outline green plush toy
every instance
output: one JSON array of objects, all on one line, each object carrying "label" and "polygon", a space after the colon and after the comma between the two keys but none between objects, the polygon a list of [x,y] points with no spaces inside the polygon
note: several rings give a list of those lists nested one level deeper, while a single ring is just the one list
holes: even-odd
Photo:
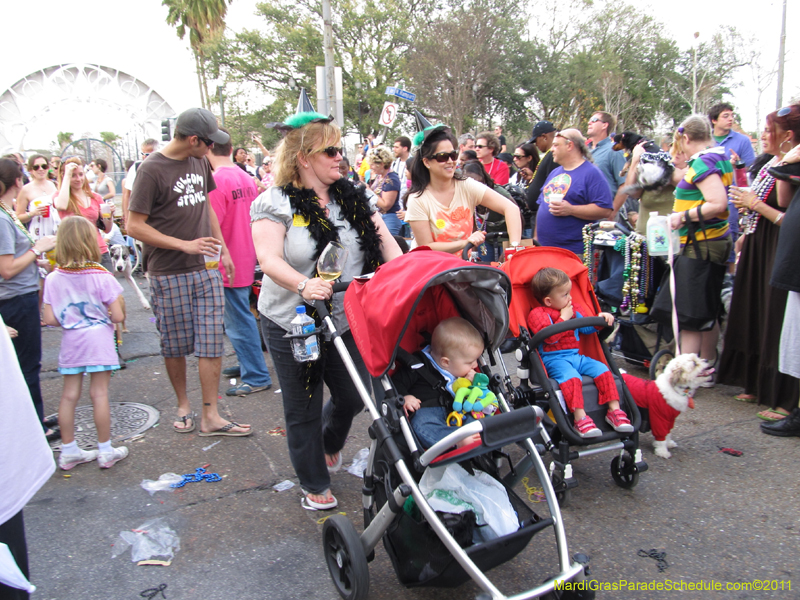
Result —
[{"label": "green plush toy", "polygon": [[498,406],[497,400],[495,394],[488,389],[489,377],[482,373],[477,373],[474,377],[471,387],[460,387],[456,393],[453,405],[453,410],[464,414],[472,412],[474,417],[479,418],[487,414],[493,414]]}]

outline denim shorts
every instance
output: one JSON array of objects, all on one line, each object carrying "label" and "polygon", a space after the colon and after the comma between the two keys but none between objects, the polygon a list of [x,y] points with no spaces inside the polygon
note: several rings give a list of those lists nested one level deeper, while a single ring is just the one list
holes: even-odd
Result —
[{"label": "denim shorts", "polygon": [[222,277],[218,270],[208,270],[204,269],[183,274],[150,276],[151,299],[157,327],[160,334],[162,355],[166,358],[174,358],[183,357],[193,353],[198,357],[213,358],[222,357],[224,349],[223,332],[224,308],[224,295]]}]

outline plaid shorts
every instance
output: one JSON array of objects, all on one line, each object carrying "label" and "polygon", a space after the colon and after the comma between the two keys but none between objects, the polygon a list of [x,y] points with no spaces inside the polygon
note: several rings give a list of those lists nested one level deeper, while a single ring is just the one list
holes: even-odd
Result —
[{"label": "plaid shorts", "polygon": [[224,297],[222,277],[219,271],[204,269],[183,274],[154,276],[150,276],[151,299],[157,327],[160,334],[162,355],[167,358],[183,357],[193,353],[198,357],[217,358],[223,355],[223,333]]}]

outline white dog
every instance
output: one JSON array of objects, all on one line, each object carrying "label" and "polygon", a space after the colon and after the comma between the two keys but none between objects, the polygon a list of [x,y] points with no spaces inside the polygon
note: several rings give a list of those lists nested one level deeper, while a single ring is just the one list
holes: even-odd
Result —
[{"label": "white dog", "polygon": [[651,429],[654,439],[654,451],[657,456],[668,459],[672,454],[668,450],[678,445],[671,437],[676,418],[688,408],[694,408],[693,393],[703,384],[713,380],[713,369],[709,369],[708,363],[694,354],[683,354],[672,359],[655,381],[641,379],[625,373],[622,376],[637,406],[648,410]]},{"label": "white dog", "polygon": [[128,245],[118,244],[114,244],[109,247],[109,253],[112,264],[112,273],[116,274],[121,273],[136,293],[144,309],[151,310],[151,305],[139,287],[132,275],[133,268],[130,256],[130,251]]}]

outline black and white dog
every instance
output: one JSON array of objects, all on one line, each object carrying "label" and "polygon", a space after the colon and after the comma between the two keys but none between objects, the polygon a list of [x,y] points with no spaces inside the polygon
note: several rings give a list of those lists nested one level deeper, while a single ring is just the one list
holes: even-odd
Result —
[{"label": "black and white dog", "polygon": [[109,247],[109,253],[112,264],[112,273],[117,274],[121,273],[136,293],[140,302],[145,310],[151,310],[150,304],[133,277],[133,266],[131,261],[130,250],[127,245],[119,244],[114,244]]},{"label": "black and white dog", "polygon": [[641,156],[637,168],[637,179],[635,184],[627,187],[624,191],[629,194],[637,190],[649,191],[663,188],[670,183],[674,167],[669,153],[663,150],[653,142],[633,132],[625,132],[615,135],[614,140],[613,150],[623,151],[628,159],[620,175],[625,176],[630,166],[630,154],[638,144],[643,144],[645,152]]}]

